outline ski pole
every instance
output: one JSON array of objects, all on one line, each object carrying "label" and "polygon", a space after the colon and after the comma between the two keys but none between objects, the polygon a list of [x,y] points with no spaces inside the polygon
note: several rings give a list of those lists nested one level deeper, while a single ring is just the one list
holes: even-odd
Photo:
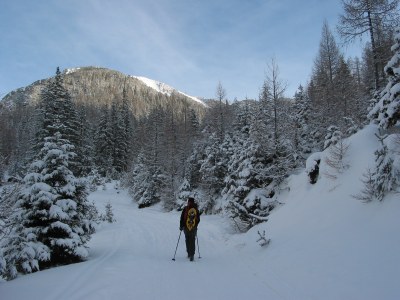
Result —
[{"label": "ski pole", "polygon": [[177,250],[179,243],[179,242],[181,235],[182,231],[181,229],[179,236],[175,251],[174,256],[172,259],[174,262],[175,260],[175,258]]},{"label": "ski pole", "polygon": [[201,258],[200,254],[199,245],[197,233],[196,235],[197,242],[199,257],[198,256],[199,260]]}]

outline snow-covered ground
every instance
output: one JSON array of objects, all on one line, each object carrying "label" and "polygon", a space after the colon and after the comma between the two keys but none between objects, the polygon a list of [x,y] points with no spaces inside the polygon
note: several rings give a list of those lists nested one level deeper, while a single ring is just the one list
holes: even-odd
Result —
[{"label": "snow-covered ground", "polygon": [[[226,220],[219,216],[202,216],[198,233],[201,258],[198,258],[197,247],[194,263],[187,260],[182,235],[176,256],[176,261],[172,261],[179,234],[179,212],[164,213],[160,207],[138,210],[124,190],[119,191],[108,185],[107,191],[99,190],[89,195],[103,211],[106,202],[111,202],[117,222],[112,224],[103,223],[89,244],[91,254],[89,260],[83,263],[55,268],[20,277],[12,281],[0,283],[0,300],[41,299],[57,300],[95,299],[271,299],[400,299],[400,217],[400,206],[399,195],[391,195],[382,202],[364,204],[350,196],[358,193],[362,184],[360,179],[373,158],[373,151],[377,146],[373,127],[368,127],[348,140],[350,145],[347,157],[350,166],[335,180],[323,174],[331,172],[322,164],[320,178],[315,185],[310,185],[304,172],[290,178],[290,190],[285,192],[280,199],[284,204],[272,212],[268,222],[255,227],[245,234],[233,234]],[[256,242],[259,237],[257,231],[264,231],[272,242],[263,248]]]}]

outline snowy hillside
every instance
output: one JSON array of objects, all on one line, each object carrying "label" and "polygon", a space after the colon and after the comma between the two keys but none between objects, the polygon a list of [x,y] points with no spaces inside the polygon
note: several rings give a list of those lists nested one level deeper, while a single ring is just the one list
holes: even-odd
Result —
[{"label": "snowy hillside", "polygon": [[186,94],[177,90],[170,86],[164,83],[140,76],[130,76],[137,79],[143,82],[144,84],[158,92],[165,94],[169,96],[173,93],[178,93],[187,97],[205,106],[207,105],[204,102],[197,98]]},{"label": "snowy hillside", "polygon": [[[116,190],[111,183],[105,191],[100,189],[89,196],[103,212],[106,203],[111,202],[117,222],[112,224],[102,224],[90,243],[90,259],[83,263],[55,268],[20,277],[12,281],[0,283],[0,299],[5,300],[36,299],[84,300],[97,299],[270,299],[400,299],[400,240],[399,236],[400,220],[400,203],[398,195],[391,195],[382,202],[364,203],[351,197],[360,191],[362,184],[360,180],[367,167],[373,163],[375,149],[379,145],[374,137],[375,127],[369,126],[346,141],[350,147],[345,158],[349,166],[336,179],[332,179],[331,171],[322,161],[317,184],[311,185],[304,171],[290,178],[288,190],[282,194],[280,200],[284,204],[272,212],[268,222],[255,227],[245,234],[234,234],[222,216],[202,216],[198,234],[201,259],[196,248],[195,262],[189,262],[186,257],[183,236],[181,237],[175,261],[171,261],[179,235],[179,212],[164,213],[159,206],[140,210],[134,205],[125,191]],[[257,243],[258,233],[264,231],[272,243],[263,248]],[[193,287],[193,292],[188,296],[187,287]]]}]

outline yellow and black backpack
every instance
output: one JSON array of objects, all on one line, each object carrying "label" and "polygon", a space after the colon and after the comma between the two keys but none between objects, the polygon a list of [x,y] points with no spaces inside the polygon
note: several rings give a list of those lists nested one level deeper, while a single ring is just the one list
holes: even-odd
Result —
[{"label": "yellow and black backpack", "polygon": [[196,208],[192,207],[193,208],[189,208],[186,215],[186,227],[188,230],[189,231],[193,230],[193,228],[195,228],[197,224],[197,212]]}]

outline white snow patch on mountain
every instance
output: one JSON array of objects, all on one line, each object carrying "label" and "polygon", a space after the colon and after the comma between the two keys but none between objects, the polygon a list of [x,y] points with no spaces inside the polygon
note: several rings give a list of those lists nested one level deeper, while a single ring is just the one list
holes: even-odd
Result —
[{"label": "white snow patch on mountain", "polygon": [[165,94],[169,96],[175,92],[185,96],[205,106],[207,105],[204,102],[197,98],[186,94],[182,92],[177,90],[170,86],[164,83],[154,80],[141,76],[130,76],[137,79],[143,82],[144,84],[158,92]]},{"label": "white snow patch on mountain", "polygon": [[75,72],[81,69],[82,68],[76,67],[78,68],[73,68],[65,69],[65,74],[70,74]]}]

